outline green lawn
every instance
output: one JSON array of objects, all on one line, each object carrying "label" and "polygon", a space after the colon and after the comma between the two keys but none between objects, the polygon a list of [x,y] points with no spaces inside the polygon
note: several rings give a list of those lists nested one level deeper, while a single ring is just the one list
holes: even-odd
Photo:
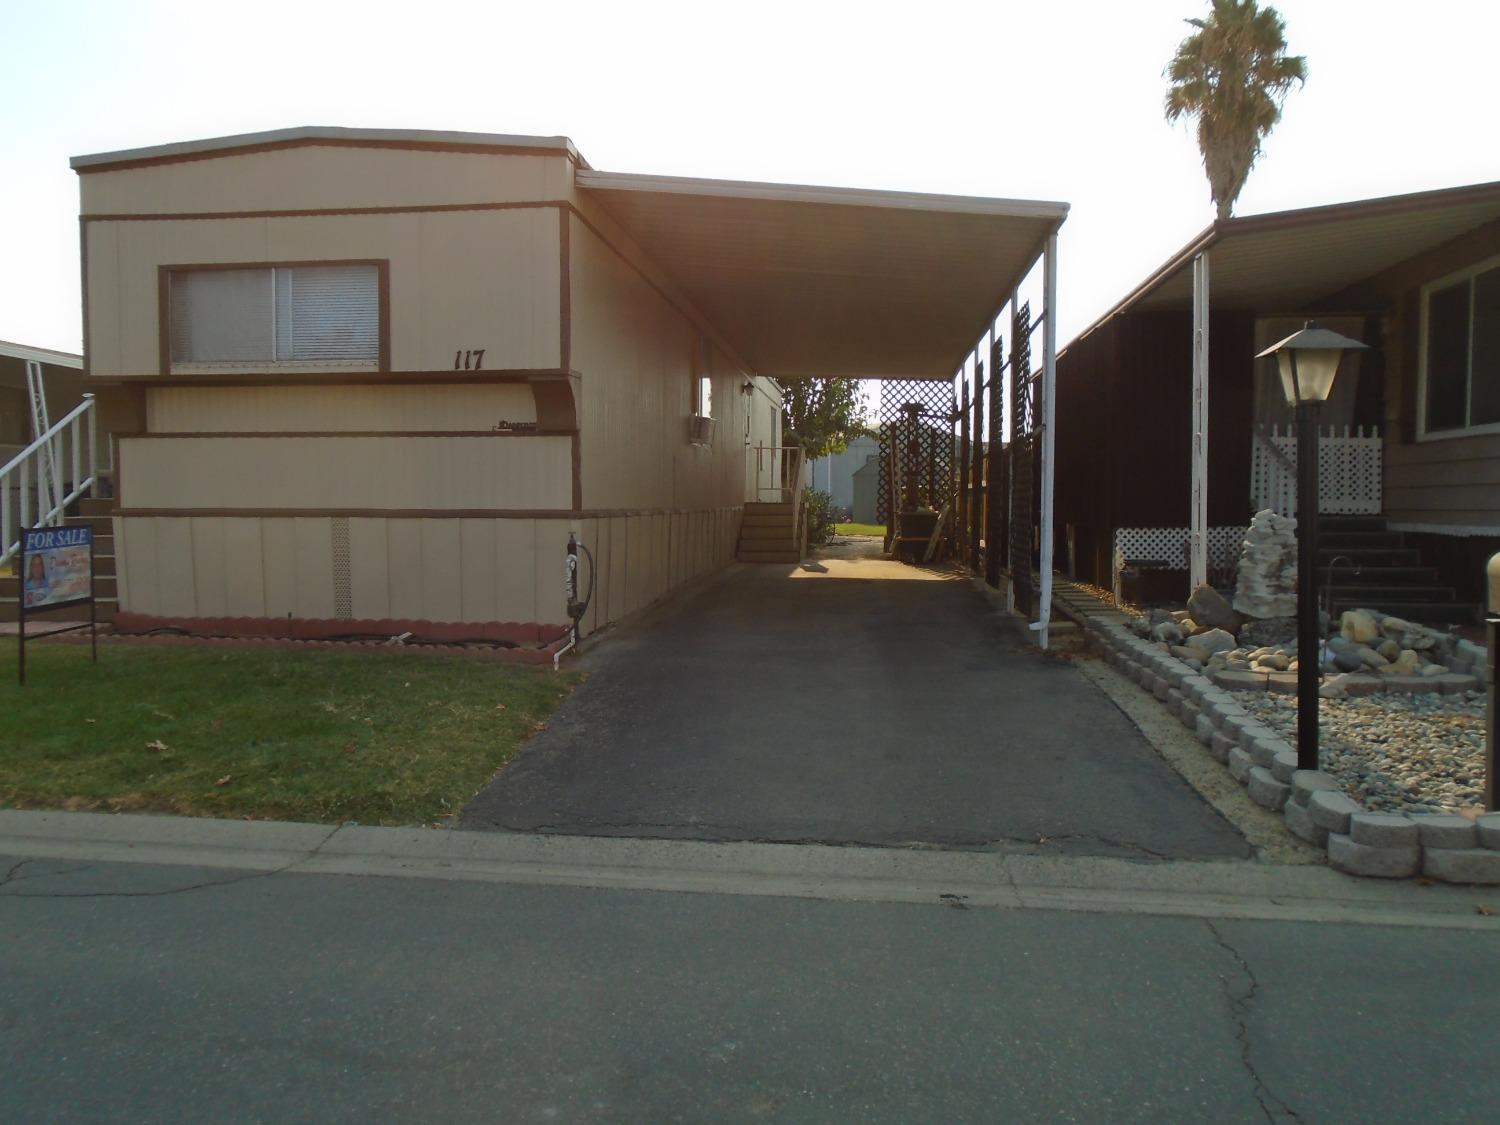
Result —
[{"label": "green lawn", "polygon": [[848,535],[875,536],[884,537],[886,533],[886,526],[879,524],[845,523],[837,523],[834,528],[835,534]]},{"label": "green lawn", "polygon": [[0,806],[173,812],[192,815],[397,825],[432,823],[459,810],[548,718],[579,677],[465,657],[392,652],[101,645],[98,666],[91,666],[87,646],[38,643],[27,649],[27,686],[16,684],[16,642],[0,637]]}]

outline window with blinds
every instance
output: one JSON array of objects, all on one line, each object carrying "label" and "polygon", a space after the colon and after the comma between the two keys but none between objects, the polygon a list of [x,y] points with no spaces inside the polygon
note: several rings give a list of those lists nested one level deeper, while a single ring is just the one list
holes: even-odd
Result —
[{"label": "window with blinds", "polygon": [[172,271],[169,279],[171,356],[173,364],[372,364],[379,361],[379,269],[374,264]]}]

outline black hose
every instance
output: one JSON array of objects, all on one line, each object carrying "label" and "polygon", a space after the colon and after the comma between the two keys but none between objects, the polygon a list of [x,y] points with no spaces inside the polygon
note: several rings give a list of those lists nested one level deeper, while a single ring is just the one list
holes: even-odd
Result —
[{"label": "black hose", "polygon": [[588,590],[588,594],[578,606],[574,620],[575,636],[578,631],[578,625],[587,612],[595,592],[596,584],[596,566],[594,558],[585,544],[580,541],[576,544],[587,557],[590,564],[590,576]]}]

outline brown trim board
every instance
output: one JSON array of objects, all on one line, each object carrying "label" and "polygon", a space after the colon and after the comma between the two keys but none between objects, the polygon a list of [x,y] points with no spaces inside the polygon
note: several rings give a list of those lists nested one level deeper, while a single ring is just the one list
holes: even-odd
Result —
[{"label": "brown trim board", "polygon": [[213,220],[220,221],[250,219],[320,217],[445,213],[564,208],[570,205],[564,200],[520,200],[516,201],[484,201],[444,204],[421,204],[326,208],[275,209],[207,212],[167,212],[87,213],[80,216],[80,222],[138,222],[161,221],[167,222]]},{"label": "brown trim board", "polygon": [[159,431],[120,435],[134,439],[217,439],[240,438],[252,439],[289,438],[480,438],[553,438],[574,436],[577,431],[563,430],[519,429],[515,430],[393,431],[389,430],[357,431]]},{"label": "brown trim board", "polygon": [[745,504],[741,503],[694,508],[548,509],[377,509],[321,508],[288,509],[282,508],[119,508],[112,514],[124,518],[332,518],[336,517],[392,519],[515,519],[572,520],[693,514],[741,510]]},{"label": "brown trim board", "polygon": [[432,151],[486,155],[503,155],[561,159],[571,162],[575,159],[570,152],[557,148],[543,149],[527,146],[429,141],[409,141],[316,137],[307,137],[246,145],[123,159],[107,163],[87,164],[73,169],[79,176],[122,170],[247,155],[278,150],[306,147],[374,148],[420,151]]},{"label": "brown trim board", "polygon": [[253,386],[384,385],[549,384],[579,378],[579,373],[550,368],[546,369],[503,369],[491,371],[465,372],[448,369],[417,371],[339,371],[302,373],[260,372],[189,375],[96,376],[89,378],[92,387],[138,387],[147,388],[180,387]]}]

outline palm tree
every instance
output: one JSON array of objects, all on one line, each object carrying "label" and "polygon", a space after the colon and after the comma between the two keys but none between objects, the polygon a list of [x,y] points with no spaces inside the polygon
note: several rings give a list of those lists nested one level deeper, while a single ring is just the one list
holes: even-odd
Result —
[{"label": "palm tree", "polygon": [[1199,146],[1219,219],[1227,218],[1261,150],[1261,143],[1280,118],[1282,105],[1293,84],[1306,82],[1306,58],[1286,55],[1285,22],[1274,7],[1259,8],[1257,0],[1210,0],[1211,10],[1207,18],[1186,20],[1197,30],[1181,42],[1166,72],[1170,82],[1163,109],[1169,123],[1183,116],[1197,117]]}]

